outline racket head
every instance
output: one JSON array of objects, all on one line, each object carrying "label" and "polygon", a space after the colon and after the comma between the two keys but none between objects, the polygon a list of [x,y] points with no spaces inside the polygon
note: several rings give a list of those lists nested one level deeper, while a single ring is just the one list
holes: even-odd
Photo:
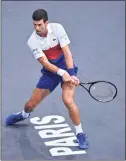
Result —
[{"label": "racket head", "polygon": [[[108,102],[112,101],[117,95],[117,88],[112,82],[99,80],[100,81],[87,82],[83,83],[83,82],[80,83],[80,87],[81,86],[87,90],[91,97],[97,101],[105,103]],[[85,84],[90,85],[89,88],[90,89],[88,89],[84,86]]]},{"label": "racket head", "polygon": [[106,81],[96,81],[90,85],[89,89],[89,93],[91,96],[93,98],[97,101],[105,103],[105,102],[109,102],[113,100],[117,95],[117,88],[113,83]]}]

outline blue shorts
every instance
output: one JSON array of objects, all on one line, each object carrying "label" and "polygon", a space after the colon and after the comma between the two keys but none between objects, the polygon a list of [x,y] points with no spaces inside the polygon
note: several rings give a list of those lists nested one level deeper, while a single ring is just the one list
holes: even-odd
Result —
[{"label": "blue shorts", "polygon": [[[44,89],[48,89],[51,93],[59,84],[60,82],[62,87],[63,82],[62,77],[56,74],[51,72],[44,68],[41,70],[42,75],[39,80],[37,85],[36,86],[37,88]],[[60,55],[62,56],[58,59],[60,60],[54,61],[50,61],[50,62],[58,67],[67,71],[67,69],[65,61],[64,55]],[[74,69],[75,75],[77,75],[78,67],[75,66]]]}]

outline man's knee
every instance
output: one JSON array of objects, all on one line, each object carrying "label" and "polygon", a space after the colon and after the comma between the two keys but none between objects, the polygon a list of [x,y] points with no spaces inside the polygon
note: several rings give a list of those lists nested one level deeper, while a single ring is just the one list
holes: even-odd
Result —
[{"label": "man's knee", "polygon": [[62,96],[62,99],[65,105],[69,107],[73,104],[74,104],[74,100],[73,97],[68,96],[70,97],[64,96]]}]

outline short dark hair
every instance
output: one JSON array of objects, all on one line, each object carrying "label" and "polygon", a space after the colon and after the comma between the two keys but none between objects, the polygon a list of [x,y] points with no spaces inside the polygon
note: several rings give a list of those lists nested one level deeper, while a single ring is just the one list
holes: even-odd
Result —
[{"label": "short dark hair", "polygon": [[48,15],[47,11],[46,11],[43,9],[38,9],[34,11],[32,17],[33,20],[35,21],[39,21],[43,19],[44,22],[48,21]]}]

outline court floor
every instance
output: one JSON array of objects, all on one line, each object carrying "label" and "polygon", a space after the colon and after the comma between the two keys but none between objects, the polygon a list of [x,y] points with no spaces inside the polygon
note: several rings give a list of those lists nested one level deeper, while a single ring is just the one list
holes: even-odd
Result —
[{"label": "court floor", "polygon": [[[109,160],[124,160],[125,152],[125,126],[125,73],[125,1],[81,1],[79,2],[75,1],[71,2],[67,1],[40,1],[36,2],[32,1],[28,2],[29,1],[3,1],[2,4],[2,160],[96,160],[100,160],[104,159]],[[61,97],[62,92],[59,84],[54,92],[38,105],[36,109],[31,115],[30,119],[24,121],[14,125],[6,127],[4,124],[5,117],[11,113],[21,111],[23,108],[25,103],[29,98],[41,74],[40,72],[41,68],[40,64],[35,60],[27,45],[27,41],[33,30],[32,20],[31,16],[34,10],[39,8],[43,8],[48,11],[49,21],[52,22],[61,23],[64,27],[71,41],[70,47],[76,64],[78,65],[79,69],[78,77],[83,81],[106,80],[111,81],[118,87],[118,95],[115,100],[109,103],[101,103],[97,102],[90,97],[89,94],[80,87],[76,88],[76,95],[75,100],[79,107],[83,129],[88,136],[90,147],[86,152],[78,149],[76,144],[70,145],[70,141],[74,135],[57,138],[54,136],[47,138],[44,134],[45,130],[55,130],[62,129],[66,127],[70,129],[69,133],[75,133],[74,128],[69,118],[67,110],[63,104]],[[44,128],[41,123],[43,118],[52,118],[52,121],[47,124]],[[55,119],[60,120],[59,125],[54,122]],[[57,142],[63,144],[57,144]]]}]

